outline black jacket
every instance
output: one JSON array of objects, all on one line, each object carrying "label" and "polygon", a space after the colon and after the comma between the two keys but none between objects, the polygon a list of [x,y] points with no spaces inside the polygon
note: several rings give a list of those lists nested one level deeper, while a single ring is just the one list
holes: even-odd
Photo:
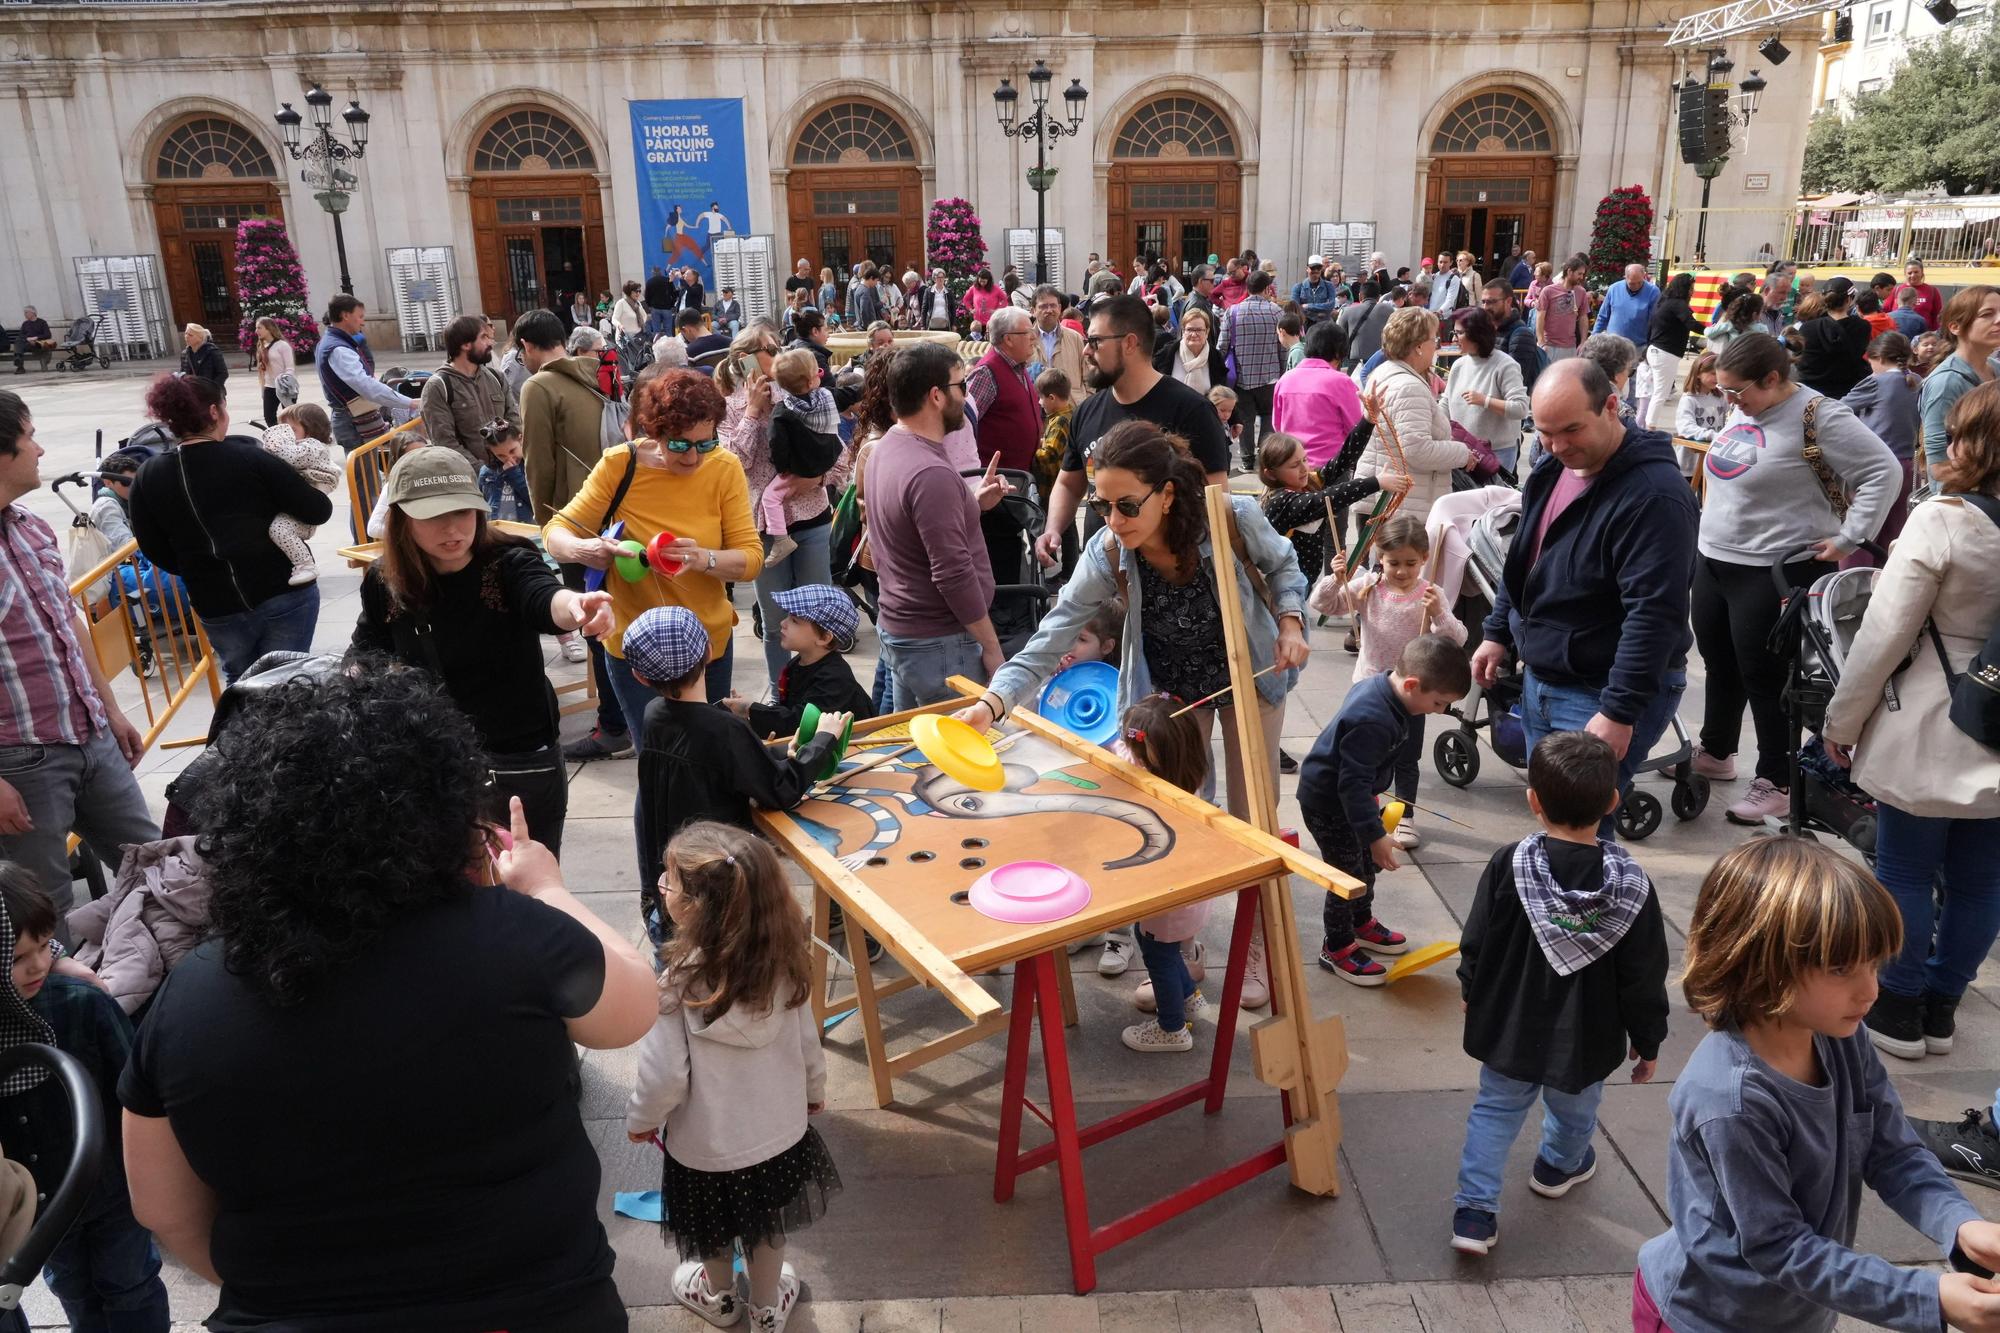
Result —
[{"label": "black jacket", "polygon": [[874,717],[873,699],[857,682],[849,665],[839,652],[830,651],[817,662],[805,665],[795,655],[779,673],[776,705],[754,704],[749,709],[749,721],[755,735],[787,737],[796,734],[806,703],[815,704],[822,714],[835,711],[851,713],[857,721]]},{"label": "black jacket", "polygon": [[300,473],[244,436],[231,436],[224,440],[190,443],[147,461],[133,478],[129,516],[141,550],[153,563],[183,579],[196,610],[204,619],[243,612],[290,590],[291,561],[268,536],[271,520],[281,512],[309,525],[325,524],[333,514],[330,498],[310,485]]},{"label": "black jacket", "polygon": [[1823,316],[1806,322],[1799,327],[1802,348],[1796,365],[1800,382],[1831,398],[1843,398],[1853,387],[1870,374],[1866,353],[1872,334],[1867,321],[1851,313],[1841,317]]},{"label": "black jacket", "polygon": [[1484,635],[1510,648],[1544,682],[1600,689],[1599,709],[1614,722],[1633,723],[1658,693],[1667,672],[1683,668],[1691,641],[1690,600],[1700,510],[1666,435],[1627,425],[1623,439],[1588,490],[1551,523],[1539,559],[1530,564],[1534,534],[1563,468],[1553,455],[1545,455],[1525,480],[1519,535],[1508,552],[1498,599],[1484,622]]},{"label": "black jacket", "polygon": [[220,388],[224,386],[230,373],[224,356],[212,339],[202,342],[198,348],[184,348],[180,362],[180,370],[192,378],[205,380]]},{"label": "black jacket", "polygon": [[1390,672],[1369,678],[1350,689],[1334,719],[1318,739],[1300,766],[1298,796],[1301,807],[1348,820],[1362,849],[1386,834],[1375,796],[1391,788],[1394,762],[1408,734],[1411,716],[1396,695]]},{"label": "black jacket", "polygon": [[1647,344],[1676,357],[1686,355],[1691,335],[1701,331],[1701,325],[1693,314],[1688,301],[1662,296],[1655,306],[1650,319]]},{"label": "black jacket", "polygon": [[1496,331],[1498,346],[1515,359],[1521,371],[1524,389],[1531,393],[1542,366],[1542,353],[1536,342],[1533,328],[1517,311]]},{"label": "black jacket", "polygon": [[[1570,976],[1559,976],[1548,963],[1519,898],[1512,869],[1513,844],[1494,852],[1480,881],[1462,933],[1458,974],[1467,1007],[1463,1048],[1468,1055],[1508,1077],[1574,1094],[1610,1076],[1627,1057],[1628,1046],[1647,1059],[1655,1059],[1668,1030],[1668,953],[1658,896],[1651,890],[1633,925],[1608,954]],[[1552,839],[1547,842],[1552,870],[1564,886],[1585,891],[1602,878],[1601,849]]]},{"label": "black jacket", "polygon": [[838,737],[821,732],[794,757],[777,756],[762,745],[750,724],[715,705],[662,698],[648,704],[638,759],[640,856],[646,868],[641,890],[651,890],[661,872],[663,852],[670,838],[684,825],[697,820],[713,820],[752,830],[752,806],[787,810],[797,805],[827,762]]}]

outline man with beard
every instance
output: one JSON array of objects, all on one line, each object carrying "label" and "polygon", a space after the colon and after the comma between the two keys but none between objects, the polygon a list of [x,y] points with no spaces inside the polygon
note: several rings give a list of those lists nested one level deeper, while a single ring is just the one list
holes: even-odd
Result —
[{"label": "man with beard", "polygon": [[[1090,334],[1084,340],[1085,381],[1095,392],[1074,409],[1067,447],[1051,497],[1047,527],[1035,546],[1043,565],[1054,566],[1059,556],[1063,532],[1072,526],[1085,489],[1095,447],[1113,427],[1131,418],[1143,419],[1187,441],[1211,484],[1226,484],[1230,444],[1215,409],[1201,392],[1156,370],[1152,361],[1153,322],[1150,309],[1141,298],[1121,295],[1104,300],[1090,318]],[[1093,517],[1086,527],[1086,537],[1103,525]]]},{"label": "man with beard", "polygon": [[482,429],[503,418],[517,435],[522,421],[518,401],[499,372],[492,367],[493,339],[490,325],[476,315],[461,315],[448,324],[442,337],[448,360],[425,384],[418,406],[430,443],[458,450],[476,469],[489,461]]},{"label": "man with beard", "polygon": [[954,350],[933,342],[920,342],[897,352],[887,370],[890,407],[897,421],[877,442],[866,466],[871,548],[879,581],[878,626],[892,681],[894,708],[908,709],[953,697],[947,679],[956,673],[987,680],[1003,659],[989,612],[995,586],[980,525],[980,511],[997,505],[1006,488],[990,466],[975,490],[968,487],[943,442],[965,424],[966,367]]}]

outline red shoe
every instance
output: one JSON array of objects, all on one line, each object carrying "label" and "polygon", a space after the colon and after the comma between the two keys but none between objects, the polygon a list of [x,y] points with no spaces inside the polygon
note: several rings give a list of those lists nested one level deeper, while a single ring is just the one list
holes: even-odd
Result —
[{"label": "red shoe", "polygon": [[1388,928],[1374,917],[1365,923],[1354,928],[1357,943],[1372,953],[1395,955],[1406,953],[1410,947],[1407,936]]},{"label": "red shoe", "polygon": [[1356,943],[1337,950],[1323,948],[1319,958],[1320,966],[1352,984],[1365,987],[1382,986],[1387,980],[1387,969],[1369,957]]}]

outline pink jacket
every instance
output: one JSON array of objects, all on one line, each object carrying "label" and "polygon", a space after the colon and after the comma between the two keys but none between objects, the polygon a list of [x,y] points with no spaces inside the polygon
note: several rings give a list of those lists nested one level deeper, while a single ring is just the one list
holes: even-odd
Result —
[{"label": "pink jacket", "polygon": [[1009,298],[997,283],[983,290],[976,282],[967,289],[960,306],[976,321],[982,324],[987,323],[995,311],[1009,303]]},{"label": "pink jacket", "polygon": [[76,942],[75,957],[100,975],[114,999],[129,1014],[136,1012],[163,982],[169,970],[200,943],[208,926],[211,891],[205,862],[196,850],[197,837],[189,836],[130,846],[109,894],[74,910],[67,918]]}]

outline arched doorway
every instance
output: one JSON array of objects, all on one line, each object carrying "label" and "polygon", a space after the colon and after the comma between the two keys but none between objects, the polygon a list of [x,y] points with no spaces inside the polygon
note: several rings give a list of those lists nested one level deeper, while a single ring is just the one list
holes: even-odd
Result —
[{"label": "arched doorway", "polygon": [[267,147],[245,126],[220,114],[206,112],[188,116],[168,127],[149,157],[153,206],[170,306],[176,326],[197,322],[210,329],[219,345],[234,345],[240,317],[235,256],[236,226],[249,216],[282,216],[276,163]]},{"label": "arched doorway", "polygon": [[870,101],[849,98],[822,107],[805,121],[792,147],[787,185],[791,243],[794,255],[842,276],[863,259],[918,269],[923,261],[923,188],[918,154],[908,129],[893,112]]},{"label": "arched doorway", "polygon": [[1158,255],[1176,270],[1203,263],[1211,252],[1225,258],[1236,253],[1240,236],[1240,167],[1236,136],[1218,108],[1188,93],[1153,98],[1135,110],[1120,128],[1112,148],[1108,185],[1107,241],[1110,260],[1122,270],[1135,254]]},{"label": "arched doorway", "polygon": [[592,304],[610,285],[605,247],[602,195],[594,152],[585,136],[568,119],[544,107],[522,105],[499,111],[472,140],[470,193],[477,262],[486,311],[510,325],[522,313],[539,308],[566,310],[571,292],[582,290]]},{"label": "arched doorway", "polygon": [[1555,141],[1548,118],[1534,101],[1519,92],[1495,89],[1475,93],[1452,108],[1432,134],[1424,211],[1424,255],[1467,250],[1476,256],[1476,269],[1488,278],[1499,276],[1499,263],[1516,245],[1550,259],[1556,175]]}]

